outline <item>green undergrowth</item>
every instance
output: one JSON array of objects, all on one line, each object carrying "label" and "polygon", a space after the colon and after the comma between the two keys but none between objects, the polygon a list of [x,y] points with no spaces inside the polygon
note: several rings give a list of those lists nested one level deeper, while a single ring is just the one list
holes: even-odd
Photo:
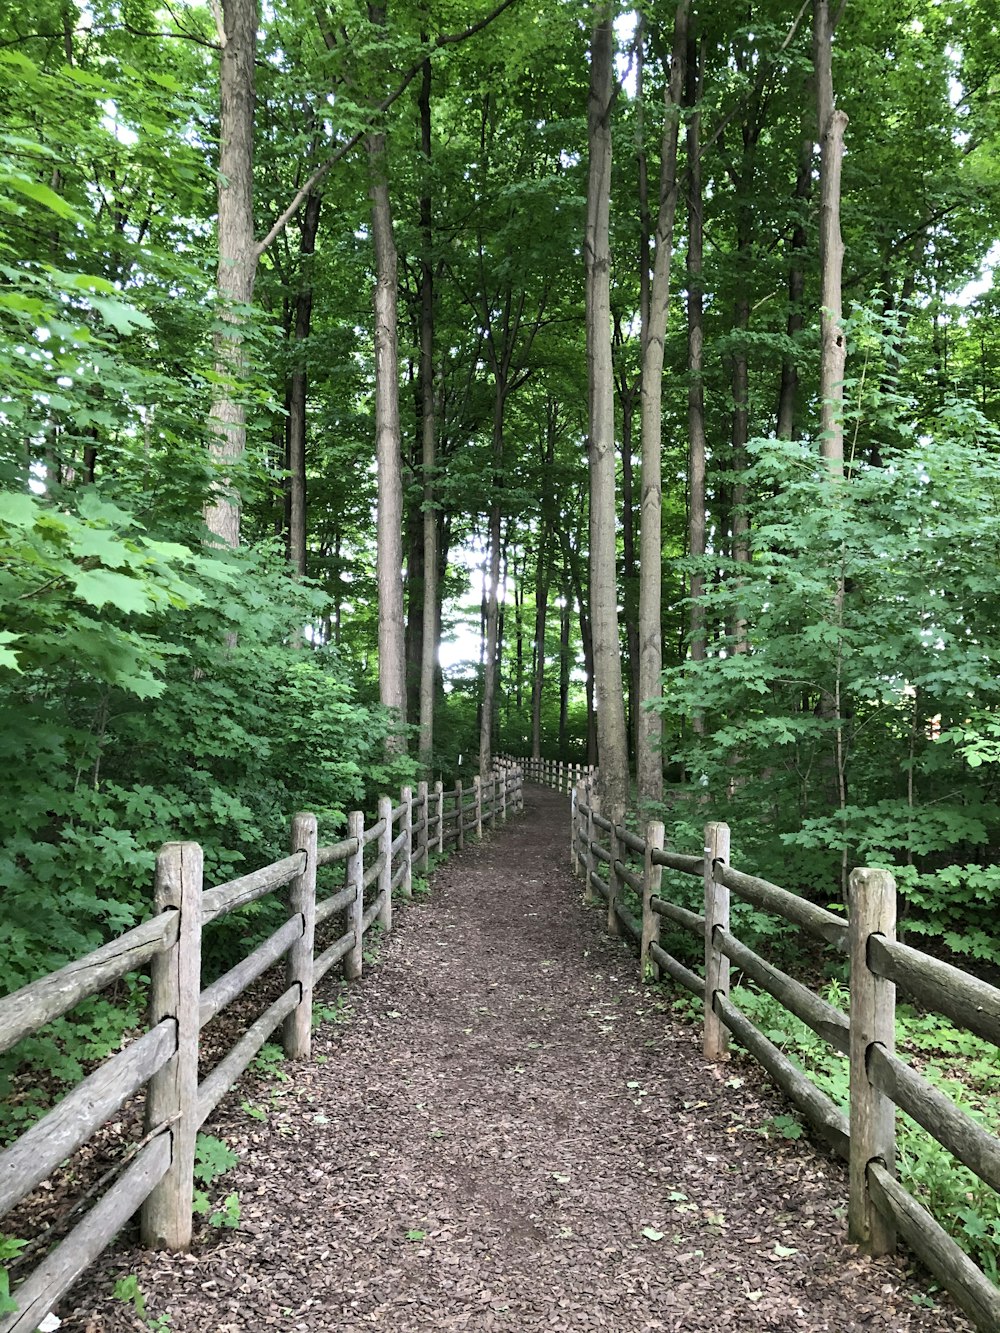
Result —
[{"label": "green undergrowth", "polygon": [[[902,1111],[897,1111],[897,1168],[900,1182],[924,1205],[994,1283],[1000,1283],[1000,1197]],[[896,1051],[973,1119],[996,1136],[1000,1136],[1000,1104],[995,1096],[1000,1074],[1000,1053],[994,1045],[954,1026],[947,1018],[900,1003],[896,1009]],[[849,1115],[849,1061],[772,997],[749,985],[736,984],[731,991],[732,1002],[845,1113]],[[753,949],[767,944],[767,953],[790,973],[801,977],[817,970],[816,960],[800,950],[793,929],[743,903],[732,903],[732,930]],[[674,957],[699,972],[703,961],[701,942],[661,917],[661,946]],[[676,873],[664,887],[664,896],[693,911],[703,911],[701,881]],[[805,1131],[797,1115],[790,1112],[774,1117],[759,1129],[769,1135],[795,1140]],[[835,975],[822,982],[819,993],[834,1007],[848,1013],[851,999],[843,976]],[[684,992],[672,1005],[676,1015],[697,1024],[703,1017],[702,1001]],[[628,886],[622,885],[621,901],[633,915],[641,916],[641,900]],[[839,961],[829,970],[844,972]]]},{"label": "green undergrowth", "polygon": [[[900,1183],[912,1193],[995,1283],[1000,1282],[1000,1197],[903,1112],[897,1111],[897,1170]],[[1000,1055],[992,1044],[954,1026],[944,1017],[921,1012],[906,1004],[896,1009],[896,1052],[917,1068],[937,1088],[992,1134],[1000,1136],[1000,1107],[995,1094],[1000,1068]],[[845,1113],[849,1115],[849,1062],[770,995],[740,984],[731,989],[731,1001]],[[758,1128],[766,1134],[791,1139],[801,1137],[804,1128],[795,1113],[779,1115]],[[850,997],[842,982],[833,980],[823,988],[823,998],[846,1013]],[[674,1011],[693,1022],[701,1021],[702,1002],[686,995],[675,1000]]]},{"label": "green undergrowth", "polygon": [[[0,1057],[0,1146],[10,1143],[46,1114],[65,1092],[80,1081],[103,1060],[120,1049],[125,1035],[142,1027],[147,1003],[148,977],[139,973],[126,975],[105,992],[83,1001],[69,1014],[46,1025],[38,1035],[25,1039]],[[284,921],[286,907],[276,894],[268,911],[258,902],[242,908],[235,918],[246,930],[239,956],[243,956]],[[204,982],[209,982],[231,961],[235,926],[231,923],[229,937],[221,943],[215,938],[215,923],[207,927],[204,966]],[[449,857],[449,852],[429,855],[426,871],[413,877],[413,902],[425,901],[431,894],[430,877]],[[314,1023],[337,1015],[340,1022],[349,1007],[342,992],[332,1001],[325,1001],[314,1009]],[[366,935],[363,957],[367,966],[376,961],[380,946],[380,932],[377,922]],[[392,895],[397,902],[402,898],[399,885]]]}]

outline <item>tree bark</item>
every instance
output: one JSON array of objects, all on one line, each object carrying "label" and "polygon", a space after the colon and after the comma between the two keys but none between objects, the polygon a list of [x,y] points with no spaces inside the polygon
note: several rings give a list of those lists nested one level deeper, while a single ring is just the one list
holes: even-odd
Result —
[{"label": "tree bark", "polygon": [[643,706],[661,699],[662,645],[661,595],[662,574],[661,410],[664,349],[669,303],[673,234],[678,190],[677,161],[680,110],[687,39],[688,0],[680,0],[675,13],[673,50],[669,83],[665,93],[666,111],[661,144],[660,187],[648,315],[642,351],[642,471],[640,540],[639,631],[639,686],[640,708],[637,730],[637,780],[639,800],[654,803],[662,800],[663,780],[661,749],[662,717],[658,709]]},{"label": "tree bark", "polygon": [[[406,720],[405,657],[402,568],[402,525],[403,509],[397,339],[397,258],[388,185],[385,135],[380,129],[365,136],[370,170],[370,196],[372,203],[372,229],[376,274],[374,297],[375,331],[375,408],[378,505],[377,524],[378,645],[380,701],[397,716],[400,728],[391,741],[394,752],[405,751],[405,737],[400,729]],[[368,4],[369,19],[374,25],[385,26],[385,6]]]},{"label": "tree bark", "polygon": [[589,386],[590,532],[590,594],[599,761],[603,809],[615,822],[622,820],[630,792],[617,609],[614,406],[614,386],[611,337],[609,221],[612,153],[611,130],[613,39],[611,7],[603,3],[595,8],[588,115],[589,160],[585,243],[588,382]]},{"label": "tree bark", "polygon": [[572,591],[564,584],[562,605],[560,609],[560,658],[558,745],[560,756],[566,755],[567,747],[568,709],[570,674],[569,664]]},{"label": "tree bark", "polygon": [[505,391],[498,377],[495,388],[492,442],[492,470],[491,501],[489,519],[489,560],[486,590],[486,606],[485,647],[480,725],[479,763],[480,777],[488,777],[492,767],[492,739],[496,693],[501,547],[501,501],[505,408]]},{"label": "tree bark", "polygon": [[238,490],[231,482],[231,471],[245,456],[246,414],[235,390],[246,366],[242,314],[233,307],[248,306],[252,300],[258,259],[253,226],[253,150],[256,40],[258,17],[257,0],[222,0],[224,39],[221,52],[220,97],[220,151],[218,185],[218,249],[217,287],[223,310],[214,342],[217,382],[209,415],[209,456],[219,473],[205,511],[205,522],[216,543],[235,548],[240,543],[241,502]]},{"label": "tree bark", "polygon": [[437,510],[435,504],[436,436],[436,408],[434,382],[434,295],[432,209],[430,174],[432,146],[431,99],[432,70],[430,59],[424,61],[419,99],[422,163],[424,174],[419,203],[421,238],[420,340],[419,365],[421,424],[421,460],[423,491],[423,544],[424,586],[419,698],[419,759],[424,768],[429,771],[433,754],[435,685],[435,670],[438,658],[438,627],[439,619]]},{"label": "tree bark", "polygon": [[[804,271],[804,256],[807,240],[805,219],[802,215],[796,222],[791,238],[788,280],[788,312],[786,329],[789,340],[796,340],[805,324],[805,313],[802,306],[805,282]],[[799,383],[798,366],[794,355],[786,354],[783,358],[777,415],[776,434],[779,439],[790,440],[794,437],[795,419]],[[794,202],[803,211],[812,189],[813,137],[811,131],[801,137]]]},{"label": "tree bark", "polygon": [[820,183],[821,352],[820,373],[821,426],[820,449],[832,478],[842,478],[844,459],[843,405],[843,384],[846,361],[846,341],[842,328],[842,276],[844,249],[840,227],[840,198],[844,135],[848,119],[845,113],[835,107],[832,74],[832,25],[828,0],[814,0],[814,61],[821,154]]},{"label": "tree bark", "polygon": [[531,752],[533,758],[541,758],[541,715],[545,673],[545,637],[550,574],[549,546],[547,524],[543,518],[536,565],[535,604],[535,634],[533,658],[532,705],[532,729]]},{"label": "tree bark", "polygon": [[[686,131],[689,184],[687,278],[688,356],[688,421],[689,443],[688,474],[688,554],[693,560],[704,558],[706,543],[706,439],[703,370],[703,207],[700,144],[700,113],[694,111],[689,118]],[[706,660],[704,573],[699,569],[692,572],[690,582],[690,659],[698,662]],[[695,45],[691,42],[686,79],[688,106],[696,106],[700,90],[700,66]],[[693,729],[697,735],[704,732],[703,716],[697,711],[692,718]]]},{"label": "tree bark", "polygon": [[299,289],[295,305],[293,362],[288,395],[288,487],[289,499],[288,522],[288,547],[290,564],[299,578],[306,575],[307,497],[306,488],[306,419],[308,376],[308,339],[310,334],[313,297],[312,258],[314,253],[321,206],[321,195],[311,194],[302,213],[300,251],[302,266]]}]

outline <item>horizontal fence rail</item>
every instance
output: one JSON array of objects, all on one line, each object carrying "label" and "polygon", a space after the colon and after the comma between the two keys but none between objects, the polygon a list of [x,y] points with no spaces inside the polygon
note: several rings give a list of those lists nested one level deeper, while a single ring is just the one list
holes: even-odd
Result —
[{"label": "horizontal fence rail", "polygon": [[[403,788],[397,804],[385,795],[370,828],[359,810],[348,815],[348,837],[320,847],[315,816],[304,812],[293,817],[288,857],[217,886],[204,888],[202,848],[194,842],[167,843],[157,856],[154,917],[84,957],[0,1000],[0,1054],[128,973],[148,967],[150,976],[149,1029],[100,1065],[0,1155],[0,1219],[43,1182],[145,1086],[145,1131],[117,1178],[77,1224],[13,1289],[17,1310],[0,1318],[0,1333],[31,1333],[138,1209],[143,1244],[182,1252],[191,1245],[196,1132],[280,1025],[287,1057],[310,1058],[313,990],[337,963],[348,981],[362,976],[364,935],[378,922],[384,932],[391,930],[393,892],[411,898],[413,876],[427,871],[430,856],[464,846],[465,833],[481,834],[523,810],[523,776],[518,764],[501,762],[487,778],[475,778],[468,802],[461,784],[446,792],[440,782]],[[202,985],[202,928],[275,891],[287,888],[286,921],[237,964],[206,987]],[[282,957],[285,961],[284,989],[206,1075],[198,1075],[202,1030]],[[317,955],[316,929],[339,915],[343,932]],[[335,883],[318,885],[317,871],[342,866]]]},{"label": "horizontal fence rail", "polygon": [[[896,884],[887,870],[858,869],[851,876],[847,920],[763,879],[734,869],[729,863],[729,828],[720,822],[706,824],[702,855],[683,855],[665,849],[663,823],[648,822],[643,836],[602,816],[594,782],[584,776],[570,792],[571,854],[574,872],[583,880],[586,899],[606,910],[608,933],[632,939],[637,947],[643,978],[665,974],[704,1002],[703,1051],[708,1060],[725,1058],[731,1034],[762,1066],[812,1127],[849,1164],[849,1237],[875,1256],[894,1251],[897,1231],[981,1330],[1000,1330],[1000,1292],[924,1207],[895,1179],[895,1111],[899,1107],[987,1185],[1000,1190],[1000,1142],[895,1052],[895,990],[1000,1046],[1000,989],[895,940]],[[730,928],[730,895],[783,920],[848,957],[850,964],[850,1014],[844,1013],[740,941]],[[848,1116],[735,1005],[728,994],[730,962],[850,1061],[850,1103]],[[663,869],[702,880],[704,909],[701,915],[670,901],[663,891]],[[659,942],[663,919],[697,940],[704,962],[700,973],[668,953]],[[562,789],[548,760],[537,777],[525,760],[525,776]],[[633,915],[622,898],[627,889],[641,904],[641,916]]]}]

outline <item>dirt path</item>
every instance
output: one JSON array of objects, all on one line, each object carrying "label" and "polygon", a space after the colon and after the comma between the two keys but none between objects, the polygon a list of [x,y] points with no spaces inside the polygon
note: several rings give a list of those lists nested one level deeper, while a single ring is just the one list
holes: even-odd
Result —
[{"label": "dirt path", "polygon": [[242,1216],[238,1231],[202,1230],[192,1256],[151,1255],[121,1246],[77,1289],[78,1311],[64,1320],[65,1333],[143,1327],[108,1296],[115,1277],[136,1273],[151,1317],[170,1311],[174,1333],[242,1333],[246,1331],[607,1329],[627,1333],[649,1330],[964,1330],[969,1326],[949,1307],[928,1308],[927,1288],[898,1262],[870,1263],[845,1244],[846,1175],[840,1166],[802,1142],[776,1145],[755,1131],[782,1107],[751,1066],[738,1061],[716,1070],[701,1061],[696,1031],[670,1021],[666,993],[638,988],[636,962],[623,946],[602,936],[598,914],[580,904],[580,886],[567,871],[566,798],[531,788],[525,818],[452,859],[436,875],[431,898],[403,913],[376,966],[352,992],[351,1021],[319,1029],[310,1067],[284,1066],[289,1082],[248,1084],[222,1106],[208,1128],[240,1152],[239,1165],[219,1185],[239,1192]]}]

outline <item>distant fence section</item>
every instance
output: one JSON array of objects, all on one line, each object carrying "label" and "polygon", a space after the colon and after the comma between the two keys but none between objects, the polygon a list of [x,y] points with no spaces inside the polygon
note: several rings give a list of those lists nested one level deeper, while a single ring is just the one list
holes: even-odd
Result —
[{"label": "distant fence section", "polygon": [[580,781],[593,781],[597,772],[596,768],[585,764],[538,758],[513,758],[509,756],[503,756],[497,761],[504,764],[519,766],[523,772],[525,780],[549,787],[569,795]]},{"label": "distant fence section", "polygon": [[[289,856],[216,887],[204,888],[202,848],[195,842],[166,843],[158,855],[155,879],[156,916],[92,953],[0,1000],[0,1054],[128,973],[148,968],[151,982],[148,1031],[106,1061],[0,1155],[0,1219],[81,1146],[134,1094],[146,1086],[145,1134],[122,1173],[71,1232],[12,1292],[18,1310],[0,1319],[0,1333],[31,1333],[141,1205],[141,1238],[147,1246],[184,1251],[191,1243],[196,1133],[280,1024],[286,1055],[303,1060],[310,1057],[313,988],[337,963],[348,980],[362,976],[364,936],[377,921],[385,932],[392,928],[393,891],[411,897],[413,875],[427,868],[429,855],[457,847],[523,808],[522,772],[516,764],[504,761],[489,777],[445,792],[441,783],[402,789],[398,804],[384,796],[370,827],[361,811],[349,815],[346,839],[320,847],[315,815],[300,813],[292,820]],[[221,977],[202,988],[202,928],[248,904],[287,887],[287,919],[279,929]],[[200,1032],[257,979],[284,957],[284,989],[206,1076],[199,1077]],[[343,932],[318,955],[315,949],[316,928],[339,917]],[[327,868],[344,867],[331,884]]]},{"label": "distant fence section", "polygon": [[[704,1001],[704,1054],[711,1061],[725,1057],[731,1033],[761,1065],[823,1139],[849,1163],[849,1234],[873,1256],[893,1251],[897,1232],[982,1330],[1000,1331],[1000,1291],[917,1201],[898,1182],[895,1175],[895,1109],[900,1107],[991,1188],[1000,1190],[1000,1142],[894,1052],[896,987],[916,1002],[993,1043],[1000,1044],[1000,990],[963,971],[895,940],[896,884],[887,870],[858,869],[850,877],[850,902],[846,919],[778,886],[730,866],[730,831],[726,823],[706,823],[703,850],[693,855],[665,849],[663,823],[649,822],[643,834],[603,817],[593,782],[584,774],[570,791],[572,861],[590,900],[606,908],[607,931],[635,942],[644,978],[665,974]],[[786,921],[850,959],[850,1014],[844,1013],[747,946],[730,929],[730,895]],[[729,998],[730,963],[850,1060],[850,1108],[847,1116]],[[697,971],[670,955],[659,942],[662,921],[695,937],[703,951],[703,965]],[[664,870],[702,879],[704,908],[699,914],[671,901],[663,886]],[[520,760],[531,779],[565,792],[567,767],[548,761]],[[626,889],[635,893],[635,913],[626,905]]]}]

